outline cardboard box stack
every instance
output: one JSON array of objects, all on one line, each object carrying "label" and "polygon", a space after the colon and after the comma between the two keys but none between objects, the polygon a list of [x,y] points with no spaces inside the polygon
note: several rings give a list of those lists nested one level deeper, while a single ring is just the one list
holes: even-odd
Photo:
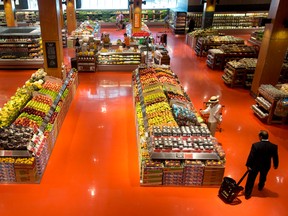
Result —
[{"label": "cardboard box stack", "polygon": [[12,158],[9,157],[5,158],[0,158],[0,182],[15,182],[16,180],[14,169],[14,159]]},{"label": "cardboard box stack", "polygon": [[182,185],[183,171],[183,166],[182,166],[180,161],[166,160],[165,162],[165,166],[163,170],[163,185]]},{"label": "cardboard box stack", "polygon": [[205,166],[204,165],[201,161],[187,160],[184,163],[183,183],[184,185],[189,186],[201,186],[203,181],[204,169]]},{"label": "cardboard box stack", "polygon": [[224,164],[220,161],[207,161],[206,164],[204,172],[203,184],[204,186],[215,185],[221,185],[222,182],[225,169],[225,168]]},{"label": "cardboard box stack", "polygon": [[162,185],[163,166],[164,165],[160,162],[144,161],[142,165],[142,177],[141,182],[142,180],[142,185]]}]

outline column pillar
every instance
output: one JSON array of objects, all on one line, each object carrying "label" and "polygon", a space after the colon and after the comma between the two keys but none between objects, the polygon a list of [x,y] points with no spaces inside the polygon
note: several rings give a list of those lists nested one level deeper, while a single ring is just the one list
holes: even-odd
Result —
[{"label": "column pillar", "polygon": [[274,85],[278,83],[285,54],[287,50],[288,44],[288,28],[284,26],[285,19],[288,22],[288,15],[287,11],[288,5],[288,0],[272,0],[270,6],[268,17],[273,20],[270,24],[266,24],[262,41],[259,54],[251,90],[253,95],[257,95],[258,89],[261,84],[270,84]]},{"label": "column pillar", "polygon": [[6,22],[8,27],[13,27],[17,26],[17,24],[15,12],[15,4],[14,0],[5,0],[4,3],[4,7]]},{"label": "column pillar", "polygon": [[132,28],[132,33],[138,32],[141,31],[142,19],[142,0],[134,0],[133,7],[134,11],[133,11]]},{"label": "column pillar", "polygon": [[[63,52],[62,37],[61,30],[60,7],[60,1],[56,1],[38,0],[39,15],[41,26],[41,34],[43,47],[44,63],[44,68],[48,75],[56,77],[63,79],[64,78],[62,74],[61,66],[63,61]],[[49,13],[49,17],[48,15],[47,11]]]},{"label": "column pillar", "polygon": [[216,0],[207,0],[204,4],[203,10],[202,21],[202,26],[200,27],[204,28],[207,28],[212,27],[213,22],[213,18],[215,10]]},{"label": "column pillar", "polygon": [[62,0],[57,0],[59,1],[60,9],[60,21],[61,25],[60,23],[61,29],[64,29],[64,24],[63,9]]},{"label": "column pillar", "polygon": [[66,12],[67,26],[68,34],[70,35],[72,32],[73,31],[77,28],[76,11],[76,7],[75,0],[69,0],[65,1],[67,2]]}]

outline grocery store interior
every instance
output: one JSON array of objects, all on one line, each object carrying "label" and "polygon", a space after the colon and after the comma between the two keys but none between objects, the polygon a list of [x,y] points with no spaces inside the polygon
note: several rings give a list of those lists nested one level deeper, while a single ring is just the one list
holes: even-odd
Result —
[{"label": "grocery store interior", "polygon": [[[41,177],[36,180],[35,173],[32,181],[31,167],[17,164],[11,165],[13,158],[27,158],[26,154],[20,157],[20,150],[5,144],[2,128],[4,124],[4,108],[7,103],[23,85],[35,86],[42,85],[38,90],[43,97],[47,84],[32,84],[31,76],[41,76],[35,73],[42,65],[50,76],[63,74],[63,65],[58,66],[60,72],[48,63],[49,58],[47,44],[54,41],[58,52],[58,43],[54,38],[50,40],[46,38],[47,32],[41,36],[45,46],[44,54],[45,63],[37,61],[41,58],[26,59],[21,67],[21,59],[7,60],[5,43],[7,35],[1,30],[10,26],[0,26],[0,108],[0,158],[0,211],[2,215],[86,215],[112,216],[117,215],[163,215],[167,216],[208,215],[286,215],[288,211],[287,202],[288,194],[287,171],[288,153],[287,142],[288,138],[287,97],[288,93],[282,93],[275,103],[275,114],[268,113],[265,118],[261,118],[255,109],[260,103],[257,99],[268,84],[280,92],[275,86],[284,86],[288,78],[287,68],[277,72],[278,63],[288,64],[287,53],[280,59],[266,60],[271,56],[261,53],[261,48],[272,51],[273,39],[265,39],[265,31],[280,28],[284,32],[277,43],[287,47],[273,47],[277,55],[288,47],[288,27],[271,27],[266,16],[276,19],[283,19],[284,9],[287,4],[286,0],[246,1],[237,0],[233,3],[224,0],[216,1],[166,1],[165,5],[178,6],[186,7],[186,16],[184,30],[173,23],[178,12],[170,9],[170,22],[168,28],[163,21],[163,16],[153,23],[145,20],[152,42],[163,52],[160,61],[166,61],[165,55],[169,55],[168,68],[164,64],[162,71],[172,71],[187,96],[191,101],[193,111],[201,120],[201,111],[212,96],[218,96],[221,105],[223,121],[218,125],[213,139],[225,154],[218,158],[223,172],[220,177],[230,177],[238,181],[247,169],[245,165],[252,143],[258,142],[258,132],[266,129],[269,133],[269,140],[278,145],[279,168],[270,170],[263,191],[257,191],[257,177],[251,199],[245,199],[241,192],[232,203],[225,203],[218,195],[221,182],[203,183],[205,179],[199,178],[203,182],[198,184],[179,183],[175,176],[170,179],[161,175],[161,183],[152,175],[144,175],[149,167],[144,161],[150,157],[143,154],[148,152],[143,145],[148,132],[141,133],[140,121],[137,106],[142,103],[138,101],[142,92],[137,92],[137,75],[141,78],[141,66],[148,65],[149,51],[144,54],[144,63],[135,63],[136,56],[126,65],[119,63],[111,64],[102,59],[113,49],[100,48],[96,66],[85,68],[85,51],[78,52],[75,43],[75,37],[72,41],[68,38],[76,33],[67,33],[66,47],[63,43],[62,57],[56,56],[56,62],[61,59],[66,67],[66,83],[62,85],[51,78],[50,83],[56,82],[59,89],[65,85],[66,89],[62,93],[59,113],[49,132],[38,134],[37,139],[45,137],[41,148],[35,145],[33,149],[24,149],[37,154],[30,157],[36,158],[33,170]],[[194,43],[195,34],[202,31],[201,23],[195,23],[195,30],[188,34],[189,15],[199,22],[199,14],[207,4],[211,4],[222,10],[221,14],[243,14],[254,13],[263,16],[268,24],[249,28],[245,26],[233,28],[226,26],[223,30],[218,22],[213,29],[217,36],[240,39],[248,52],[240,55],[252,59],[257,51],[258,61],[254,69],[258,83],[247,84],[248,80],[231,82],[226,79],[228,59],[232,61],[234,56],[227,54],[226,65],[209,63],[209,55],[216,59],[218,53],[214,50],[216,46],[206,47],[199,53]],[[127,11],[127,1],[119,1],[119,5],[112,1],[88,1],[69,0],[63,7],[63,11],[68,10],[68,2],[73,2],[78,13],[77,28],[92,14],[84,12],[94,6],[105,11],[108,3],[115,10]],[[114,22],[101,21],[97,22],[97,37],[103,33],[107,35],[112,43],[123,38],[124,33],[136,31],[134,20],[132,29],[126,28],[118,29]],[[24,1],[31,11],[38,11],[37,0],[14,1],[17,9]],[[156,1],[146,1],[142,11],[155,7],[165,11],[167,6]],[[255,32],[264,33],[263,41],[272,40],[271,45],[261,45],[261,41],[255,39]],[[287,116],[277,115],[277,101],[283,101],[282,109]],[[228,11],[241,6],[246,12]],[[183,158],[165,159],[171,162],[180,161],[184,163]],[[46,153],[45,157],[37,153],[43,147]],[[158,159],[150,158],[154,163],[165,163]],[[267,69],[276,68],[268,75],[264,73]],[[41,3],[46,4],[44,0],[38,0],[40,13]],[[275,15],[271,5],[275,7],[279,16]],[[198,152],[193,152],[188,159],[192,159]],[[6,12],[3,8],[0,12],[5,18]],[[48,151],[45,147],[46,138],[49,143]],[[275,66],[264,66],[266,61]],[[162,65],[151,65],[155,70]],[[18,107],[16,100],[11,107]],[[21,115],[15,120],[19,124]],[[122,53],[117,49],[114,55]],[[139,2],[134,0],[129,6]],[[286,37],[286,42],[278,42]],[[182,150],[177,149],[177,153],[182,154]],[[202,160],[203,165],[210,160]],[[11,175],[11,166],[15,170]],[[32,98],[39,96],[36,92]],[[60,1],[50,6],[58,5]],[[260,9],[255,13],[255,7]],[[246,179],[240,185],[245,185]]]}]

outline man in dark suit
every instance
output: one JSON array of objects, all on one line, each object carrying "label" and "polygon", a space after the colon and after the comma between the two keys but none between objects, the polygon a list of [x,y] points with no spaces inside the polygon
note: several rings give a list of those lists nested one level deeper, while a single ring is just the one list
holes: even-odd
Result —
[{"label": "man in dark suit", "polygon": [[260,172],[260,176],[258,186],[258,190],[261,191],[264,187],[266,180],[267,175],[271,167],[271,159],[273,159],[273,163],[274,169],[278,168],[279,161],[278,156],[278,146],[272,143],[268,140],[269,135],[267,131],[260,131],[259,136],[260,142],[255,142],[257,143],[252,144],[251,150],[247,160],[246,165],[249,170],[248,178],[245,187],[245,199],[249,199],[251,196],[254,185],[255,180],[259,172]]}]

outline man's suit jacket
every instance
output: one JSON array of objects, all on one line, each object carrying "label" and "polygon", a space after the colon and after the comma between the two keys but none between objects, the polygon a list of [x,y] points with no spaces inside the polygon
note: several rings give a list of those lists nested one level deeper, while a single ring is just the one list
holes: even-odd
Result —
[{"label": "man's suit jacket", "polygon": [[262,141],[252,144],[251,150],[246,163],[246,166],[251,168],[254,170],[269,170],[271,166],[271,159],[273,159],[273,164],[275,168],[278,168],[279,161],[278,154],[278,146],[268,141]]}]

